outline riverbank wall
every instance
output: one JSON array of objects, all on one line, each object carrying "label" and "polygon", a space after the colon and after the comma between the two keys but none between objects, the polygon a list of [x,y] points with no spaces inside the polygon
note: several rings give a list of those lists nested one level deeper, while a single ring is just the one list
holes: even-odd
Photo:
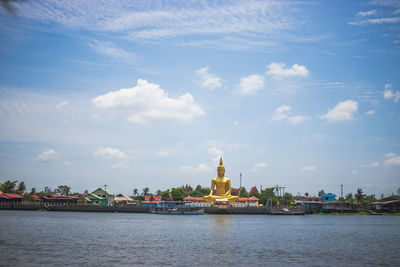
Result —
[{"label": "riverbank wall", "polygon": [[[54,211],[77,212],[111,212],[134,213],[149,213],[150,209],[149,207],[141,206],[134,206],[130,207],[124,206],[117,207],[111,206],[104,206],[82,205],[55,205],[33,204],[0,204],[0,210],[41,210]],[[304,215],[304,210],[298,210],[300,209],[283,211],[282,208],[258,207],[228,207],[224,208],[216,207],[204,207],[204,214],[227,214],[236,215],[240,214],[269,215]]]}]

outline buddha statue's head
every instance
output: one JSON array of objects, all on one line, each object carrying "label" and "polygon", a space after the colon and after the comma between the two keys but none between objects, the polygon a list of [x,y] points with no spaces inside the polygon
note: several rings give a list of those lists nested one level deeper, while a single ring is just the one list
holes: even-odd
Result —
[{"label": "buddha statue's head", "polygon": [[220,178],[224,177],[225,171],[225,166],[224,168],[222,157],[220,159],[220,164],[217,169],[218,177],[222,177]]}]

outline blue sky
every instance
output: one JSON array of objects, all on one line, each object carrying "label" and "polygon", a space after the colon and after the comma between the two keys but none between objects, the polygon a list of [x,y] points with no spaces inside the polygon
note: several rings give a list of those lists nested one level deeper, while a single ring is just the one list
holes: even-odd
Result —
[{"label": "blue sky", "polygon": [[23,179],[29,187],[43,188],[66,184],[74,191],[92,190],[106,183],[113,192],[131,193],[134,188],[149,187],[152,192],[184,184],[209,186],[211,178],[215,176],[218,158],[222,155],[234,188],[239,186],[239,173],[243,172],[243,184],[248,188],[254,185],[268,187],[278,185],[286,186],[288,192],[317,194],[320,189],[339,194],[340,184],[344,184],[344,193],[353,192],[360,186],[366,193],[390,194],[400,188],[400,140],[399,135],[400,75],[400,1],[381,1],[165,1],[31,1],[12,3],[15,15],[0,8],[0,179]]}]

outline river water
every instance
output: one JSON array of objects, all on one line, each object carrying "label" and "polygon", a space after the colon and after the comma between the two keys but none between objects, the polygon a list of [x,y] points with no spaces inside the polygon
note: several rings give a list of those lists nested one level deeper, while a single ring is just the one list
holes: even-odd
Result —
[{"label": "river water", "polygon": [[0,266],[72,265],[101,266],[137,265],[148,266],[226,266],[230,265],[247,266],[289,266],[294,265],[329,266],[400,266],[400,216],[321,216],[317,215],[301,216],[237,215],[219,215],[185,216],[121,213],[45,212],[33,211],[0,211]]}]

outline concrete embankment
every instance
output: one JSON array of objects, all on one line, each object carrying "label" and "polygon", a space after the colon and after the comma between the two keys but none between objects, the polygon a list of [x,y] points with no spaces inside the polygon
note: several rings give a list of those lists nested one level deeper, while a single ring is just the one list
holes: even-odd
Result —
[{"label": "concrete embankment", "polygon": [[141,206],[129,207],[123,207],[103,206],[81,205],[75,205],[77,206],[69,205],[71,206],[65,205],[54,205],[32,204],[1,204],[0,209],[7,210],[39,210],[58,211],[81,212],[115,212],[138,213],[148,213],[150,208]]},{"label": "concrete embankment", "polygon": [[[149,213],[149,207],[140,206],[128,207],[101,206],[85,205],[55,205],[33,204],[0,204],[0,210],[42,210],[55,211],[78,212],[111,212],[134,213]],[[229,214],[233,215],[237,214],[270,215],[304,215],[304,210],[300,209],[288,210],[285,211],[281,208],[257,207],[229,207],[225,208],[215,207],[205,207],[203,211],[207,214]]]}]

